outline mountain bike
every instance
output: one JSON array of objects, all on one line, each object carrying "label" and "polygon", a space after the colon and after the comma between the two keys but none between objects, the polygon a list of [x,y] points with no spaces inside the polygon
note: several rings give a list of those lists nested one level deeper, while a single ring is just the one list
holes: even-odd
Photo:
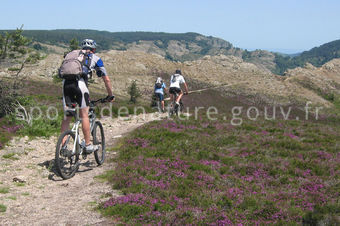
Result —
[{"label": "mountain bike", "polygon": [[[85,160],[88,154],[85,150],[85,142],[83,139],[82,143],[79,132],[79,127],[81,123],[81,118],[79,118],[79,110],[76,104],[72,104],[70,109],[67,110],[67,113],[75,117],[75,122],[71,130],[67,130],[60,135],[57,143],[55,157],[55,165],[56,169],[60,176],[64,179],[68,179],[74,176],[80,165],[80,156]],[[105,139],[104,130],[102,125],[100,121],[96,120],[95,107],[98,102],[103,103],[108,102],[108,98],[102,98],[97,100],[90,102],[89,110],[90,130],[93,139],[93,143],[96,147],[96,150],[94,152],[95,162],[99,165],[103,164],[105,157]]]},{"label": "mountain bike", "polygon": [[184,105],[182,101],[182,97],[180,100],[179,105],[176,105],[176,100],[179,94],[175,92],[175,94],[174,94],[170,109],[169,110],[169,115],[171,116],[175,114],[176,114],[177,117],[178,115],[178,114],[184,110]]}]

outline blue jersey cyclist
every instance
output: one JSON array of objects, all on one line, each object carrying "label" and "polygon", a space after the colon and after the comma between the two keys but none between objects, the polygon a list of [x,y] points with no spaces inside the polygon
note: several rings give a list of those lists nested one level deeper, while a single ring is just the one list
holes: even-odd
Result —
[{"label": "blue jersey cyclist", "polygon": [[[86,146],[86,152],[90,153],[95,151],[96,147],[91,143],[90,138],[90,124],[88,116],[90,99],[89,101],[88,78],[88,74],[86,72],[86,76],[82,76],[79,80],[63,80],[63,104],[65,113],[69,105],[76,102],[80,108],[80,116],[82,119],[82,128],[85,140]],[[81,44],[83,50],[86,50],[87,59],[86,60],[85,65],[88,65],[88,72],[89,74],[92,70],[96,71],[97,76],[102,78],[106,88],[108,95],[108,99],[114,102],[110,80],[108,76],[102,60],[95,54],[96,48],[96,42],[90,39],[84,39]],[[66,115],[62,122],[61,128],[61,132],[66,131],[69,127],[72,116]]]},{"label": "blue jersey cyclist", "polygon": [[164,113],[165,111],[164,94],[165,91],[166,93],[166,84],[164,83],[162,78],[160,77],[158,77],[155,84],[154,91],[156,96],[159,100],[161,103],[161,109]]}]

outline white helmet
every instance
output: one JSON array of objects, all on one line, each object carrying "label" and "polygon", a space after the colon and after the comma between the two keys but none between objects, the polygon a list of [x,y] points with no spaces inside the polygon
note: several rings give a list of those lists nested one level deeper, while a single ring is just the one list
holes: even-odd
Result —
[{"label": "white helmet", "polygon": [[96,42],[94,40],[90,39],[84,39],[81,44],[81,45],[83,49],[89,49],[87,48],[91,49],[95,49],[96,47]]}]

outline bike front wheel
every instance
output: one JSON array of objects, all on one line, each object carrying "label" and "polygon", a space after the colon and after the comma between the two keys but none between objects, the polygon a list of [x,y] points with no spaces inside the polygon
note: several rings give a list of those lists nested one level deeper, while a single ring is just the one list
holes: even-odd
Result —
[{"label": "bike front wheel", "polygon": [[[55,165],[56,169],[60,176],[64,179],[68,179],[74,176],[79,167],[79,144],[76,142],[75,138],[75,134],[70,130],[63,132],[60,136],[57,143],[55,157]],[[72,149],[76,148],[76,150]]]},{"label": "bike front wheel", "polygon": [[93,134],[93,144],[97,146],[98,150],[97,149],[94,153],[95,159],[98,165],[102,165],[104,163],[105,157],[105,139],[104,130],[102,124],[98,121],[96,121],[94,126],[92,136]]}]

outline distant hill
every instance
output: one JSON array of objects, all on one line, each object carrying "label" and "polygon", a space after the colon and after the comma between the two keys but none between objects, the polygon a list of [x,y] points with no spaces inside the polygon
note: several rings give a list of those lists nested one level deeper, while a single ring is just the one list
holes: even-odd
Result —
[{"label": "distant hill", "polygon": [[37,42],[55,45],[68,46],[71,39],[76,38],[79,42],[85,38],[89,37],[95,40],[98,44],[98,50],[127,50],[140,51],[148,53],[154,53],[162,56],[169,60],[182,62],[200,59],[206,55],[216,56],[221,54],[242,57],[244,61],[253,63],[269,71],[273,71],[275,67],[273,54],[267,51],[260,50],[252,51],[248,51],[235,47],[229,42],[222,39],[210,36],[205,36],[194,32],[185,33],[144,32],[112,32],[92,30],[58,29],[60,30],[25,30],[23,34],[28,37]]},{"label": "distant hill", "polygon": [[68,45],[71,39],[76,38],[79,42],[85,38],[93,38],[99,45],[97,50],[108,50],[112,49],[119,50],[141,50],[145,52],[159,54],[171,60],[179,61],[194,60],[206,55],[213,55],[220,54],[241,56],[242,50],[238,48],[234,48],[232,44],[222,39],[204,36],[197,33],[174,33],[152,32],[113,32],[90,30],[26,30],[22,33],[28,37],[32,38],[34,41],[56,45],[60,44],[64,44]]},{"label": "distant hill", "polygon": [[275,53],[275,59],[276,69],[273,71],[278,74],[283,74],[286,70],[298,67],[303,67],[307,62],[317,67],[321,66],[325,63],[331,60],[336,58],[340,58],[340,40],[336,40],[311,49],[310,51],[305,51],[298,55],[293,57],[285,56],[281,56],[283,55]]},{"label": "distant hill", "polygon": [[80,43],[84,38],[91,38],[97,41],[99,51],[106,50],[129,50],[161,55],[168,60],[181,62],[201,59],[205,56],[229,55],[242,58],[246,62],[252,63],[263,69],[276,74],[283,75],[288,69],[292,69],[298,67],[302,67],[308,62],[318,67],[331,60],[340,57],[340,40],[330,42],[301,53],[288,55],[280,53],[275,53],[263,50],[248,51],[235,47],[229,42],[222,39],[210,36],[205,36],[194,32],[182,33],[146,32],[114,32],[91,30],[60,29],[58,30],[24,30],[23,34],[28,37],[37,42],[66,47],[73,38],[77,39]]}]

